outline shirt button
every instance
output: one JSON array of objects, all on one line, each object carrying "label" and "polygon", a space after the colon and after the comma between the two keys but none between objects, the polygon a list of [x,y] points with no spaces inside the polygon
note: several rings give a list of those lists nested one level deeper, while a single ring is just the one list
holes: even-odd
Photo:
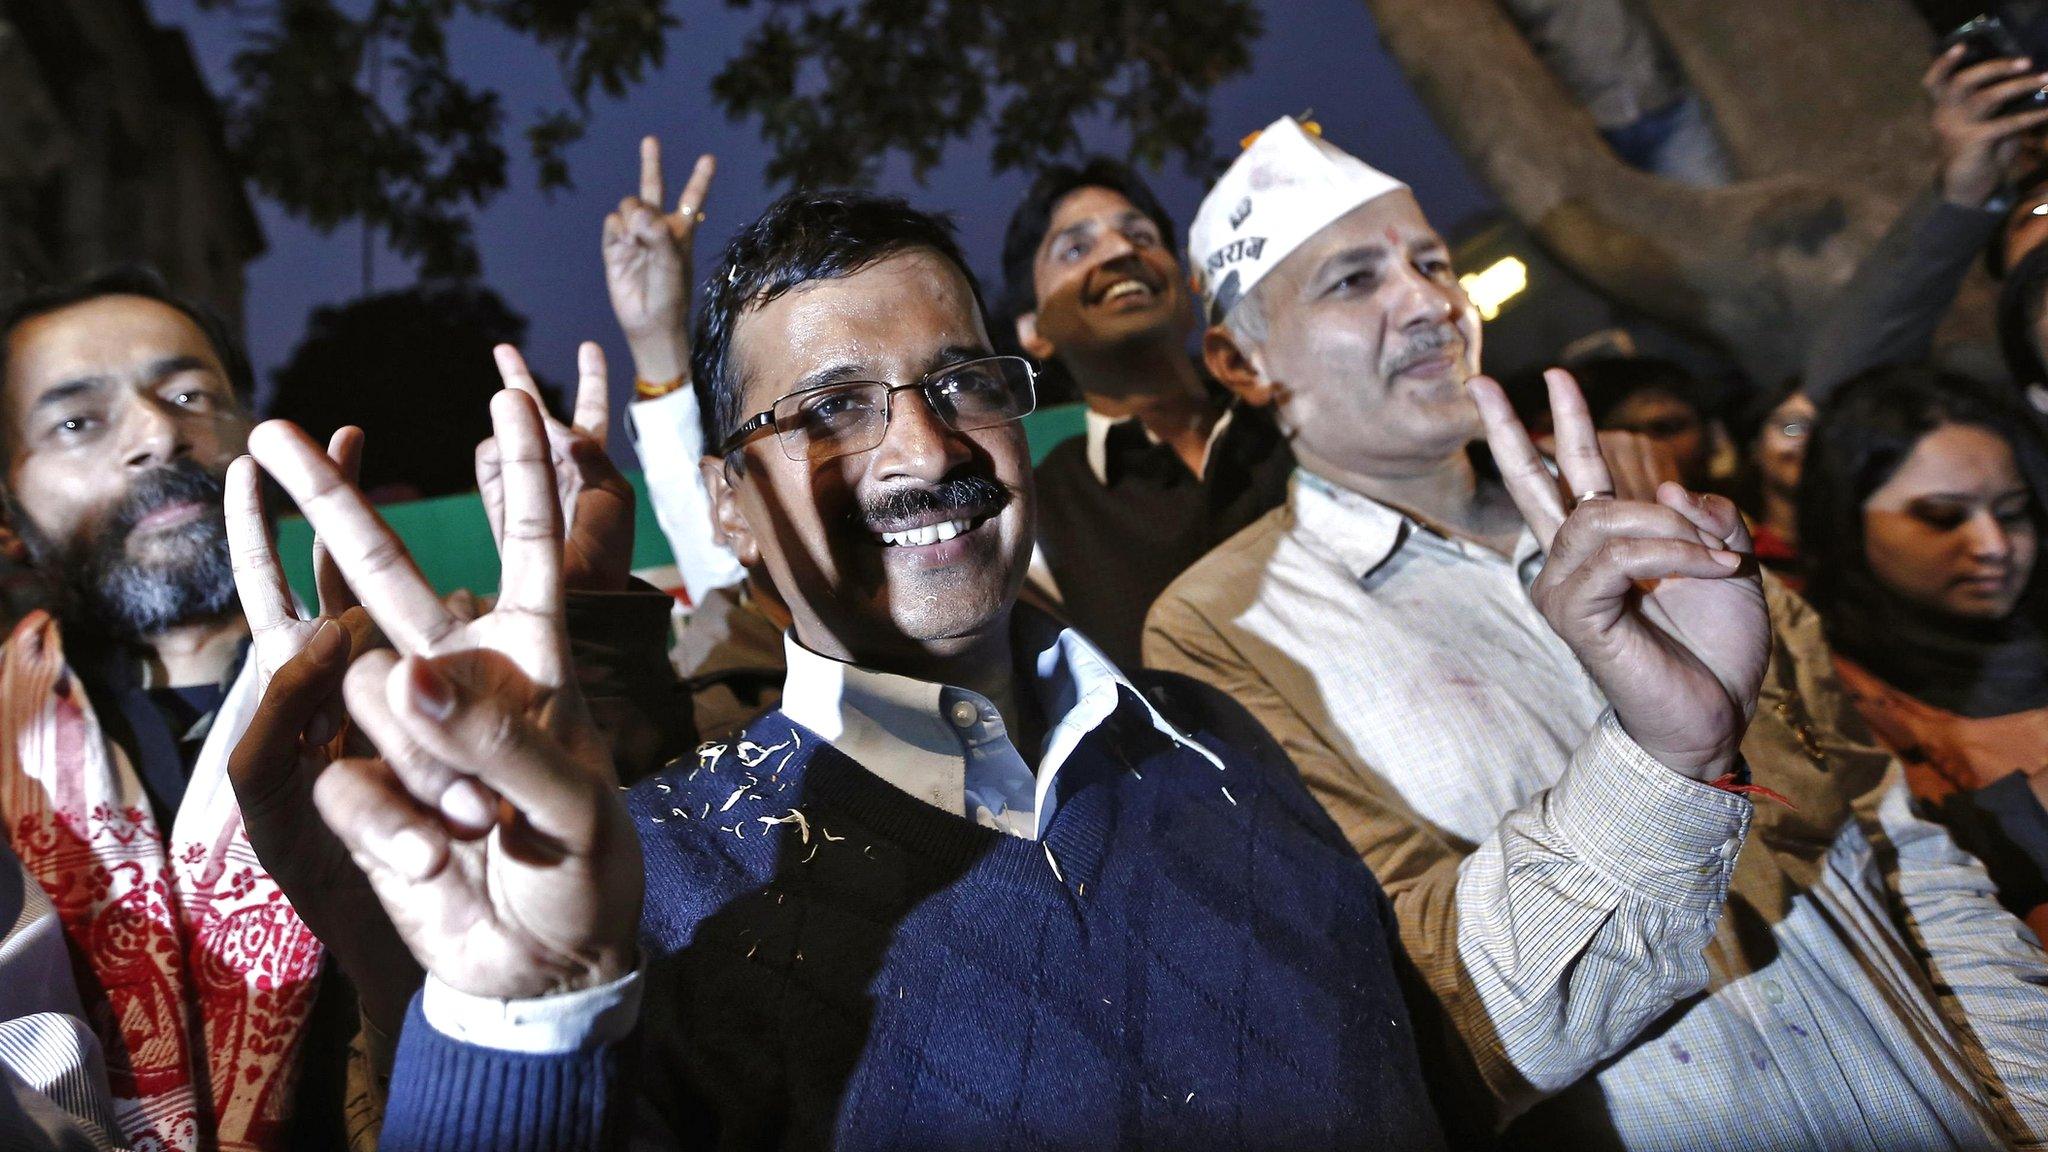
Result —
[{"label": "shirt button", "polygon": [[1764,998],[1768,1004],[1776,1005],[1783,1002],[1785,995],[1782,985],[1777,980],[1767,980],[1761,985]]},{"label": "shirt button", "polygon": [[979,719],[979,711],[971,701],[962,700],[956,702],[952,707],[950,713],[952,721],[956,727],[964,729],[973,727]]}]

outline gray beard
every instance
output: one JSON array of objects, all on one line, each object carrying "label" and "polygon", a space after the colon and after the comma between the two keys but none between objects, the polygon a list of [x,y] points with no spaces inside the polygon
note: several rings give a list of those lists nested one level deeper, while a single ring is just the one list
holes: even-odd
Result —
[{"label": "gray beard", "polygon": [[179,555],[166,563],[146,564],[124,556],[83,573],[64,599],[77,602],[92,615],[95,626],[122,640],[138,640],[160,634],[175,626],[224,616],[237,602],[232,567],[223,524],[218,519],[201,519],[162,543],[176,545]]},{"label": "gray beard", "polygon": [[[33,564],[54,593],[56,614],[64,623],[121,641],[138,642],[184,624],[220,618],[236,608],[237,593],[221,504],[222,481],[194,465],[173,465],[142,483],[149,491],[135,493],[100,529],[84,537],[61,542],[46,534],[9,493],[6,501],[12,523],[29,550]],[[133,523],[154,508],[178,497],[197,499],[209,505],[210,513],[156,540],[153,550],[169,558],[139,561],[127,552]]]}]

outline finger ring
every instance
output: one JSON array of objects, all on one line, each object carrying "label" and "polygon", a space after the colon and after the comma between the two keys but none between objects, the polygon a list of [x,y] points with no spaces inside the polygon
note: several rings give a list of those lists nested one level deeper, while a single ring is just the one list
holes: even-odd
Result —
[{"label": "finger ring", "polygon": [[1578,494],[1574,497],[1573,504],[1575,508],[1580,505],[1588,502],[1604,500],[1611,500],[1615,498],[1615,493],[1611,490],[1594,490]]},{"label": "finger ring", "polygon": [[694,207],[687,204],[683,204],[678,206],[678,215],[687,218],[691,218],[696,215]]},{"label": "finger ring", "polygon": [[700,224],[704,222],[706,218],[706,212],[699,210],[694,215],[694,222]]}]

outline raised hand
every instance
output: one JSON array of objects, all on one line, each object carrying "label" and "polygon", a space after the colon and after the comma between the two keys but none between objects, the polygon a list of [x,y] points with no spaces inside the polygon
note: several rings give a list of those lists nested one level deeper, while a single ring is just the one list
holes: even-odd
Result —
[{"label": "raised hand", "polygon": [[[503,384],[531,396],[542,413],[558,500],[565,517],[563,585],[569,591],[622,591],[629,585],[636,501],[630,484],[608,456],[609,398],[606,362],[600,346],[587,341],[579,346],[577,391],[571,424],[566,425],[547,413],[541,394],[519,352],[509,345],[499,345],[494,351]],[[476,479],[494,537],[503,553],[503,492],[501,450],[495,435],[476,448]]]},{"label": "raised hand", "polygon": [[639,378],[655,384],[681,380],[688,374],[689,350],[687,331],[690,308],[693,239],[715,171],[714,157],[700,156],[673,212],[663,212],[665,196],[659,139],[651,135],[642,139],[639,195],[625,197],[604,222],[602,250],[608,290],[616,317],[624,333]]},{"label": "raised hand", "polygon": [[2000,109],[2014,99],[2048,85],[2048,77],[2026,59],[2001,58],[1961,67],[1965,47],[1957,44],[1936,58],[1921,81],[1933,104],[1932,122],[1940,158],[1939,177],[1943,197],[1963,207],[1982,208],[2003,183],[2027,133],[2048,125],[2048,109],[2028,109],[2000,116]]},{"label": "raised hand", "polygon": [[[421,975],[360,871],[338,839],[317,816],[312,803],[314,781],[345,745],[361,741],[347,726],[342,681],[351,660],[382,642],[316,538],[314,553],[320,613],[305,619],[297,610],[270,537],[254,462],[244,458],[230,466],[224,503],[236,583],[251,630],[254,661],[262,694],[258,708],[230,756],[228,770],[253,848],[303,920],[329,946],[358,989],[364,1007],[379,1026],[394,1035]],[[352,480],[359,467],[362,433],[347,426],[334,434],[328,451],[339,473]]]},{"label": "raised hand", "polygon": [[[522,391],[507,388],[491,402],[503,482],[503,579],[495,608],[466,623],[448,611],[369,504],[305,435],[289,423],[269,421],[251,432],[250,451],[297,502],[396,651],[373,651],[351,666],[344,684],[349,713],[383,756],[341,758],[319,775],[312,797],[320,813],[363,869],[401,936],[424,968],[457,990],[481,996],[522,998],[592,986],[630,971],[643,882],[638,846],[609,762],[570,674],[563,614],[561,515],[545,429],[536,403]],[[489,834],[474,837],[449,798],[481,786],[497,799]]]},{"label": "raised hand", "polygon": [[1531,598],[1604,692],[1624,730],[1650,755],[1674,771],[1709,781],[1731,770],[1754,707],[1770,651],[1770,624],[1747,530],[1731,502],[1664,482],[1651,501],[1618,499],[1583,397],[1568,372],[1546,372],[1562,477],[1577,499],[1569,507],[1497,383],[1479,376],[1468,384],[1487,428],[1488,444],[1521,514],[1548,553]]}]

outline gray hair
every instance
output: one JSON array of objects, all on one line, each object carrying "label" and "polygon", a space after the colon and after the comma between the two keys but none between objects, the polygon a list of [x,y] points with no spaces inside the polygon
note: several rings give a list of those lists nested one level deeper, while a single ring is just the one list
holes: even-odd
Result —
[{"label": "gray hair", "polygon": [[1251,290],[1243,294],[1223,316],[1222,323],[1241,346],[1263,345],[1268,335],[1267,322],[1258,292],[1260,285],[1254,284]]}]

